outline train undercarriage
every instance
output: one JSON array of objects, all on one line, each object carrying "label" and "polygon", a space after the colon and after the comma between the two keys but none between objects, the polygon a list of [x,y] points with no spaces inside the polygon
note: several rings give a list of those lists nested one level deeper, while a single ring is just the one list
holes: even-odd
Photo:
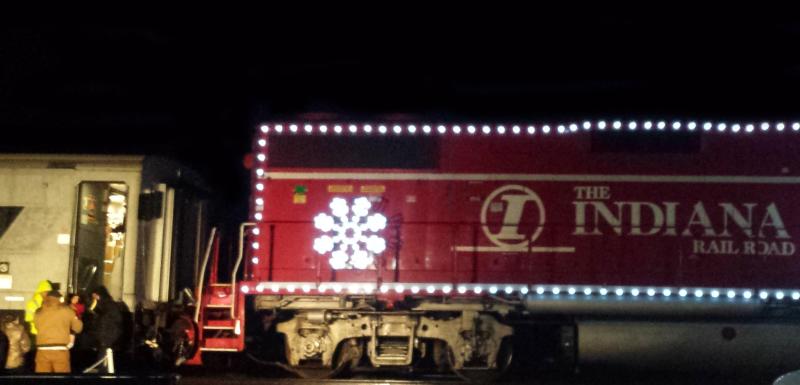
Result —
[{"label": "train undercarriage", "polygon": [[425,365],[436,371],[452,370],[466,378],[499,376],[509,366],[512,356],[511,345],[512,327],[501,321],[514,307],[496,301],[427,299],[397,302],[391,310],[386,307],[387,303],[370,296],[275,296],[263,295],[255,297],[255,309],[274,323],[274,331],[283,336],[286,363],[303,377],[330,377],[360,366],[376,368],[412,368]]},{"label": "train undercarriage", "polygon": [[392,302],[368,295],[317,296],[313,295],[258,295],[253,298],[253,308],[262,318],[263,333],[273,334],[274,357],[303,378],[337,377],[364,370],[396,370],[420,373],[451,373],[474,382],[488,382],[501,376],[513,365],[515,369],[573,371],[581,368],[669,370],[732,373],[753,370],[781,373],[800,367],[800,325],[797,310],[783,306],[724,303],[701,304],[697,301],[611,300],[599,305],[567,297],[551,300],[536,297],[510,298],[497,296],[463,297],[408,296]]}]

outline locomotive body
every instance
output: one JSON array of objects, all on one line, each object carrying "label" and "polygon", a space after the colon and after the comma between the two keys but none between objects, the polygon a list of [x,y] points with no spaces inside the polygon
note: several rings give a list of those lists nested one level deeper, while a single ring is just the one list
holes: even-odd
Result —
[{"label": "locomotive body", "polygon": [[[728,125],[724,123],[599,121],[559,125],[310,124],[274,123],[261,126],[254,143],[251,222],[244,227],[243,273],[237,296],[254,296],[254,308],[284,337],[286,362],[298,371],[328,374],[359,366],[414,366],[424,362],[466,374],[503,371],[521,346],[534,349],[525,354],[576,365],[609,364],[644,366],[672,362],[677,367],[798,367],[796,311],[800,296],[797,238],[800,234],[799,124]],[[537,338],[519,342],[519,336],[532,334]]]}]

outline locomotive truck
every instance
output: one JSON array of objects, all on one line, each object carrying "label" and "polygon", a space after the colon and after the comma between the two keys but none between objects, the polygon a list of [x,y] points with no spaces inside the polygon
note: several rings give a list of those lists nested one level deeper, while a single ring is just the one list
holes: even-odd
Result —
[{"label": "locomotive truck", "polygon": [[285,365],[307,376],[330,376],[358,367],[399,368],[433,367],[470,377],[503,372],[516,357],[572,367],[610,366],[688,369],[792,369],[800,367],[800,326],[796,323],[800,292],[797,238],[800,234],[800,122],[751,122],[639,119],[520,124],[473,124],[467,123],[274,121],[257,127],[248,164],[252,171],[251,217],[240,227],[239,254],[230,279],[220,282],[212,253],[200,270],[210,270],[196,288],[201,302],[194,316],[199,332],[189,332],[198,348],[189,363],[201,363],[203,351],[234,352],[245,350],[244,321],[258,323],[257,334],[274,336],[272,347]]}]

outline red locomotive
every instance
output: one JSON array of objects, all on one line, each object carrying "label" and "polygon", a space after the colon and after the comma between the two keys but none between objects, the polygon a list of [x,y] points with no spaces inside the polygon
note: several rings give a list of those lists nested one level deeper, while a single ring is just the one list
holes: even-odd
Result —
[{"label": "red locomotive", "polygon": [[793,311],[800,302],[800,268],[797,238],[800,234],[800,122],[753,123],[645,120],[625,121],[606,120],[539,124],[475,124],[275,122],[259,126],[253,146],[251,218],[242,226],[241,251],[230,283],[218,283],[216,271],[201,290],[202,304],[196,314],[201,351],[239,351],[244,349],[245,296],[253,296],[253,314],[269,317],[276,332],[283,336],[286,364],[303,373],[331,374],[361,365],[377,367],[412,366],[424,361],[468,375],[505,370],[524,327],[548,341],[551,358],[575,365],[611,364],[687,367],[799,367],[800,334]]}]

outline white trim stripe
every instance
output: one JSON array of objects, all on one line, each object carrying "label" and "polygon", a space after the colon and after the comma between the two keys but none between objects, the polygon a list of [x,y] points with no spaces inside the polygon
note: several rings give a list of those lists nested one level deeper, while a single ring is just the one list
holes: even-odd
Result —
[{"label": "white trim stripe", "polygon": [[707,183],[714,184],[718,183],[743,184],[800,184],[800,177],[760,176],[735,176],[713,175],[707,176],[685,175],[620,175],[566,174],[490,174],[468,173],[367,173],[335,172],[293,172],[273,171],[266,174],[268,178],[278,180],[396,180],[404,181],[415,180],[446,181],[509,181],[532,182],[625,182],[648,183]]},{"label": "white trim stripe", "polygon": [[543,253],[575,253],[575,247],[543,247],[537,246],[533,247],[519,246],[455,246],[452,250],[460,252],[520,252]]},{"label": "white trim stripe", "polygon": [[733,300],[795,302],[800,301],[800,288],[789,289],[777,288],[762,289],[754,288],[732,288],[687,286],[683,287],[653,286],[594,285],[574,284],[557,285],[547,284],[491,283],[442,283],[400,282],[384,283],[379,286],[370,282],[324,282],[319,284],[312,282],[250,282],[241,286],[240,290],[246,294],[320,295],[377,294],[450,295],[474,295],[493,294],[578,297],[591,298],[617,297],[622,298],[645,297],[664,297],[689,298],[699,300]]}]

